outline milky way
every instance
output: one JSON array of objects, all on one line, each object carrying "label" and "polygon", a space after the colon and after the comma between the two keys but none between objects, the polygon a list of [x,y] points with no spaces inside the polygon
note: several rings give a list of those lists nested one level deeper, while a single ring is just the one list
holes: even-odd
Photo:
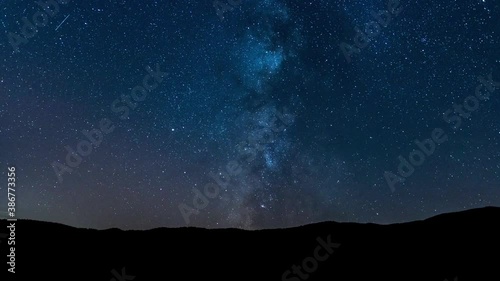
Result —
[{"label": "milky way", "polygon": [[[2,66],[0,81],[0,163],[17,166],[19,217],[58,222],[81,227],[138,229],[191,226],[214,228],[235,227],[250,229],[288,227],[328,220],[383,223],[411,221],[442,213],[492,205],[500,207],[500,4],[493,1],[311,1],[257,0],[240,1],[113,1],[60,1],[57,9],[30,1],[2,1],[0,53]],[[415,142],[433,138],[435,128],[441,128],[447,139],[428,153]],[[93,150],[86,156],[80,155],[81,141],[88,141]],[[472,109],[477,88],[490,97],[478,100],[477,108]],[[414,169],[411,175],[400,172],[402,158]],[[418,148],[425,160],[417,165],[412,157]],[[78,164],[68,162],[68,153],[81,158]],[[33,18],[40,10],[47,14],[47,23],[42,16]],[[23,27],[28,20],[38,32]],[[7,197],[0,197],[0,204],[7,205]]]}]

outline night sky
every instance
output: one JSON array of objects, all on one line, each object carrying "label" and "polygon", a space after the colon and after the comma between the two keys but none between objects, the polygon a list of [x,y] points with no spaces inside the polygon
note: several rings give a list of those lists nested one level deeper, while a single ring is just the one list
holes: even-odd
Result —
[{"label": "night sky", "polygon": [[96,1],[65,1],[43,8],[34,1],[1,0],[0,5],[2,38],[0,42],[0,162],[3,168],[1,206],[7,208],[6,183],[7,164],[17,166],[17,211],[19,217],[68,224],[76,227],[139,229],[192,226],[213,228],[234,227],[249,229],[288,227],[328,220],[382,223],[413,221],[442,213],[500,204],[500,2],[491,0],[402,1],[285,1],[281,0],[159,1],[118,0]]}]

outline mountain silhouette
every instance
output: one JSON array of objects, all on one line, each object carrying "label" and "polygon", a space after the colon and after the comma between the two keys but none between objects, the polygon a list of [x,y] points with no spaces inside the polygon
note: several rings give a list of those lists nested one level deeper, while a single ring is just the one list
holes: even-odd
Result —
[{"label": "mountain silhouette", "polygon": [[[259,230],[183,228],[160,228],[143,231],[124,231],[117,229],[100,230],[77,228],[55,223],[19,219],[16,223],[16,274],[7,273],[11,280],[14,275],[16,280],[112,280],[116,281],[165,280],[293,280],[423,280],[427,281],[460,280],[500,280],[500,207],[487,207],[440,215],[421,221],[387,225],[326,222],[285,229]],[[5,265],[7,261],[8,245],[5,235],[0,237],[0,246]],[[1,220],[0,234],[5,233],[9,222]]]}]

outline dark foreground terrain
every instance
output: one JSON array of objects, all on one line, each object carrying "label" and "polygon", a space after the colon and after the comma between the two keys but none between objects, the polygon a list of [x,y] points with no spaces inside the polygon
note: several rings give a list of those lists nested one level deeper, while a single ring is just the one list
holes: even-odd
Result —
[{"label": "dark foreground terrain", "polygon": [[[0,280],[12,280],[3,276],[16,276],[15,280],[106,280],[121,281],[138,280],[274,280],[421,280],[426,281],[461,280],[500,280],[500,209],[491,207],[437,216],[426,220],[403,224],[383,225],[326,222],[289,229],[254,231],[234,230],[209,230],[193,228],[168,229],[164,228],[145,231],[123,231],[116,229],[104,230],[80,229],[54,223],[20,220],[16,222],[16,274],[7,273],[7,239],[0,237],[3,271],[0,275]],[[7,222],[2,219],[0,233],[6,233]]]}]

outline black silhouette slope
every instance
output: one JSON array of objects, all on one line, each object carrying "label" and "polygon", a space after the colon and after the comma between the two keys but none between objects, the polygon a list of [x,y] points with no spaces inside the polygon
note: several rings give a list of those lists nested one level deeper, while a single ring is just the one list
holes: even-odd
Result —
[{"label": "black silhouette slope", "polygon": [[[481,280],[500,280],[500,208],[490,207],[441,215],[422,221],[401,224],[383,225],[327,222],[286,229],[251,231],[232,229],[209,230],[196,228],[156,229],[145,231],[135,231],[79,229],[59,224],[19,219],[16,224],[16,280],[23,280],[158,280],[391,280]],[[5,266],[6,262],[7,245],[5,238],[0,245]],[[6,229],[7,221],[1,220],[1,229]],[[293,265],[300,266],[299,272],[293,269]]]}]

